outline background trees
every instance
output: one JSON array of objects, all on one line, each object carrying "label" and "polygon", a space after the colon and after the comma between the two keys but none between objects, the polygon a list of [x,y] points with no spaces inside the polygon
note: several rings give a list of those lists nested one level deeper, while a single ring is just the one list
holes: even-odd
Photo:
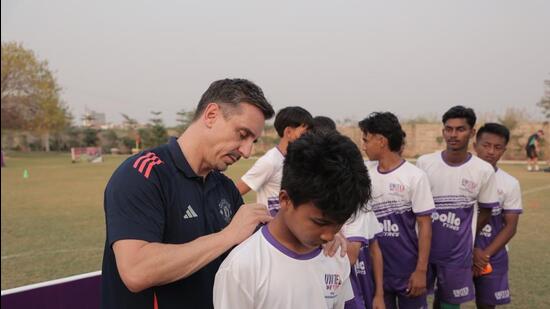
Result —
[{"label": "background trees", "polygon": [[71,123],[71,116],[65,104],[60,98],[61,88],[49,68],[47,61],[38,59],[32,50],[25,49],[22,44],[15,42],[1,43],[1,79],[0,83],[1,111],[1,121],[2,135],[7,130],[25,130],[33,132],[41,136],[43,149],[49,152],[50,148],[50,134],[62,130]]}]

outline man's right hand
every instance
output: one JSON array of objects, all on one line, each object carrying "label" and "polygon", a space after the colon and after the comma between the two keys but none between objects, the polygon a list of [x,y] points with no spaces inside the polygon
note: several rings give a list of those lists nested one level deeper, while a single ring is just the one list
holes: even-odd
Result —
[{"label": "man's right hand", "polygon": [[270,215],[266,205],[254,203],[252,204],[243,204],[236,213],[227,227],[223,231],[232,241],[235,246],[249,237],[260,223],[266,223],[272,220],[274,218]]}]

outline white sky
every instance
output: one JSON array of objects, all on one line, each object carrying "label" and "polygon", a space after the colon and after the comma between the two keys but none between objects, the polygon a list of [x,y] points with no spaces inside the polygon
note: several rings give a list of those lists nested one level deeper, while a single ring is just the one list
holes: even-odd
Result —
[{"label": "white sky", "polygon": [[550,79],[550,1],[503,1],[447,1],[443,0],[421,1],[228,1],[138,1],[1,0],[1,41],[19,41],[49,62],[64,90],[63,97],[77,118],[81,117],[85,107],[107,114],[108,121],[120,122],[122,112],[142,121],[149,119],[151,110],[162,111],[167,124],[175,124],[175,113],[183,108],[191,111],[212,80],[228,77],[247,77],[261,86],[276,110],[289,105],[302,105],[315,115],[324,115],[339,119],[347,117],[359,120],[372,111],[389,110],[406,119],[420,114],[439,116],[452,105],[461,104],[472,107],[480,114],[499,114],[509,107],[523,109],[536,119],[541,113],[535,105],[543,94],[543,79]]}]

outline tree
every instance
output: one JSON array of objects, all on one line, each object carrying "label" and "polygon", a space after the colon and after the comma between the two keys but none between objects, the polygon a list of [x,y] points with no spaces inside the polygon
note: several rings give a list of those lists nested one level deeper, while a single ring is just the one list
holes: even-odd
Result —
[{"label": "tree", "polygon": [[39,61],[33,51],[25,49],[21,44],[14,42],[10,42],[1,44],[1,80],[0,84],[1,110],[1,129],[28,130],[41,134],[44,149],[49,152],[49,134],[65,128],[70,122],[70,114],[67,108],[60,98],[61,89],[58,85],[54,76],[48,67],[47,61]]},{"label": "tree", "polygon": [[150,120],[147,129],[143,129],[139,130],[139,133],[143,142],[144,146],[148,148],[158,146],[167,142],[168,134],[162,118],[161,116],[162,112],[154,111],[150,111],[153,116]]},{"label": "tree", "polygon": [[537,104],[542,110],[543,114],[544,114],[546,119],[550,119],[550,80],[545,80],[545,88],[546,88],[544,96],[541,99]]},{"label": "tree", "polygon": [[188,127],[191,123],[193,119],[194,115],[194,112],[190,111],[185,111],[187,110],[183,109],[175,114],[179,116],[175,119],[178,123],[176,129],[179,134],[183,133]]},{"label": "tree", "polygon": [[82,132],[83,136],[83,142],[85,147],[93,147],[97,146],[99,140],[98,136],[98,132],[96,129],[92,128],[84,128]]}]

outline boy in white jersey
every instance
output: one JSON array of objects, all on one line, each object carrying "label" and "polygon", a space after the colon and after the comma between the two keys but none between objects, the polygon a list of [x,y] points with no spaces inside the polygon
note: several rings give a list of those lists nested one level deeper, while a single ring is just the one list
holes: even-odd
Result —
[{"label": "boy in white jersey", "polygon": [[359,150],[350,139],[335,132],[318,134],[310,133],[304,135],[289,146],[283,169],[283,176],[279,198],[281,207],[274,219],[233,250],[222,264],[216,275],[214,287],[214,308],[290,308],[344,308],[346,301],[350,305],[354,299],[349,280],[350,265],[347,257],[338,255],[331,258],[321,253],[321,245],[331,240],[346,221],[364,205],[370,197],[370,180]]},{"label": "boy in white jersey", "polygon": [[352,266],[351,277],[352,286],[356,301],[354,308],[381,309],[385,309],[384,300],[383,277],[383,261],[382,254],[377,239],[382,233],[382,228],[374,213],[367,204],[365,210],[361,211],[344,225],[341,231],[349,243],[347,249],[348,258]]},{"label": "boy in white jersey", "polygon": [[[388,112],[382,113],[373,113],[359,123],[362,132],[363,149],[371,161],[367,162],[367,166],[372,183],[373,198],[369,202],[368,206],[373,210],[382,228],[382,233],[377,238],[383,257],[384,298],[386,308],[427,308],[426,287],[432,225],[431,216],[434,209],[434,204],[427,176],[423,171],[403,159],[400,155],[404,139],[404,135],[400,124],[396,116]],[[360,229],[366,230],[369,226],[361,226]],[[357,225],[358,220],[350,225]]]},{"label": "boy in white jersey", "polygon": [[[487,123],[477,132],[474,148],[479,157],[492,165],[496,171],[496,178],[499,202],[499,206],[493,209],[490,221],[477,235],[474,251],[474,267],[477,309],[491,309],[498,305],[510,303],[510,295],[508,283],[508,255],[505,247],[515,234],[522,209],[521,192],[518,180],[497,167],[497,163],[506,150],[510,134],[508,129],[501,124]],[[489,262],[492,268],[492,273],[485,275],[480,275],[481,271]]]},{"label": "boy in white jersey", "polygon": [[282,173],[283,162],[286,154],[288,145],[292,142],[297,139],[311,127],[313,122],[313,117],[309,112],[301,107],[296,106],[292,106],[281,109],[277,114],[274,122],[274,126],[280,138],[278,145],[271,149],[258,159],[252,167],[241,179],[236,185],[242,196],[252,190],[257,191],[257,203],[266,205],[273,216],[279,208],[278,196],[279,196]]},{"label": "boy in white jersey", "polygon": [[426,172],[434,199],[436,210],[432,215],[432,241],[430,255],[430,266],[434,276],[429,285],[437,279],[436,291],[434,301],[434,308],[459,308],[460,304],[474,299],[474,292],[472,267],[473,243],[476,230],[483,226],[489,219],[492,208],[498,206],[498,198],[497,194],[494,169],[491,165],[468,152],[468,142],[475,134],[474,128],[476,117],[473,109],[460,106],[454,106],[443,115],[442,120],[444,126],[442,133],[446,143],[446,150],[422,156],[417,160],[417,166]]}]

